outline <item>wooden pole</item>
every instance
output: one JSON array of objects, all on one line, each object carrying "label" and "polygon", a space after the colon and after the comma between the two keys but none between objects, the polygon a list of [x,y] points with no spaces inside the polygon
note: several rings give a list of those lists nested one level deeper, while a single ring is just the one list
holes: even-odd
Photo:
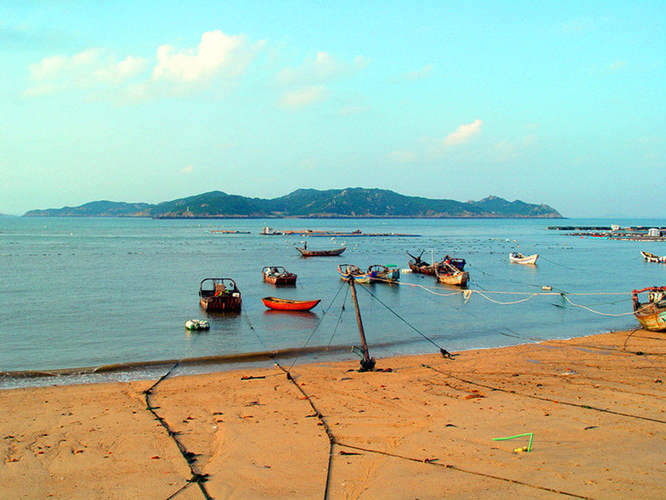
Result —
[{"label": "wooden pole", "polygon": [[365,371],[374,370],[375,362],[374,358],[370,358],[369,351],[365,335],[364,329],[358,304],[356,292],[354,284],[354,279],[350,276],[348,279],[351,289],[356,315],[363,351],[363,357],[359,371]]}]

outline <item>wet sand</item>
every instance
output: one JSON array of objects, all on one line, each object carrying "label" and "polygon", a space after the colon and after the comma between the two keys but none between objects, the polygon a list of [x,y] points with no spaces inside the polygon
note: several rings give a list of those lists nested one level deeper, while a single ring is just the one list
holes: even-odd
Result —
[{"label": "wet sand", "polygon": [[[170,376],[155,385],[156,381],[0,390],[0,497],[11,499],[71,498],[240,499],[472,499],[556,499],[567,498],[617,499],[666,497],[666,361],[666,334],[640,330],[503,348],[462,352],[447,360],[438,354],[376,360],[378,371],[357,373],[358,361],[285,366],[290,377],[278,366],[193,376]],[[495,440],[530,433],[534,436],[528,452],[529,436]]]}]

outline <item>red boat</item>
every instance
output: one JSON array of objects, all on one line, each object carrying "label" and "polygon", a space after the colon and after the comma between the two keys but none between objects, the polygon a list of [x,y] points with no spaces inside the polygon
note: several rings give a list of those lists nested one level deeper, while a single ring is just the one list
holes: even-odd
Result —
[{"label": "red boat", "polygon": [[308,311],[316,306],[320,301],[320,299],[317,300],[303,301],[284,299],[273,297],[264,297],[262,300],[265,306],[270,309],[284,311]]}]

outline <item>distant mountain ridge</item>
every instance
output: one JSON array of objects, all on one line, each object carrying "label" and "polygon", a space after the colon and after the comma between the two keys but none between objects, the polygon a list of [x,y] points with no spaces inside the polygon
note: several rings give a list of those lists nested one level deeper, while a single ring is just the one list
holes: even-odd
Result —
[{"label": "distant mountain ridge", "polygon": [[495,196],[490,196],[479,201],[462,202],[446,199],[433,199],[402,195],[389,190],[360,188],[326,190],[300,189],[281,197],[270,199],[253,198],[227,194],[221,191],[214,191],[157,204],[98,201],[85,204],[78,207],[65,207],[58,209],[34,210],[26,212],[25,216],[80,217],[142,217],[165,218],[209,218],[238,217],[257,218],[262,217],[309,218],[563,218],[558,211],[545,204],[531,204],[518,200],[511,202]]}]

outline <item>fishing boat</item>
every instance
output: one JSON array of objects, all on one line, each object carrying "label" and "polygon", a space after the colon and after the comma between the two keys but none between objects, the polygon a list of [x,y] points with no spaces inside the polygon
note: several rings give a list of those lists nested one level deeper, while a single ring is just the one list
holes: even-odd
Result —
[{"label": "fishing boat", "polygon": [[400,275],[400,270],[395,266],[373,265],[368,268],[367,273],[369,277],[371,282],[395,283],[395,282],[399,281]]},{"label": "fishing boat", "polygon": [[286,311],[308,311],[315,307],[319,303],[321,299],[304,301],[300,300],[292,300],[273,297],[263,297],[262,301],[266,307],[273,310]]},{"label": "fishing boat", "polygon": [[648,252],[641,251],[641,253],[643,257],[646,262],[662,263],[666,263],[666,256],[661,257]]},{"label": "fishing boat", "polygon": [[[639,290],[634,290],[632,294],[634,313],[638,321],[644,329],[655,331],[666,331],[666,287],[649,287]],[[640,303],[639,294],[647,292],[647,302]]]},{"label": "fishing boat", "polygon": [[201,281],[199,293],[200,299],[200,306],[207,312],[223,312],[240,311],[241,307],[241,293],[233,279],[229,278],[207,278]]},{"label": "fishing boat", "polygon": [[436,278],[438,282],[449,285],[465,287],[469,278],[469,273],[463,269],[466,263],[465,259],[453,258],[446,256],[444,260],[438,266],[436,270]]},{"label": "fishing boat", "polygon": [[296,274],[288,272],[284,267],[278,266],[267,266],[262,269],[262,273],[264,281],[279,286],[287,286],[296,284],[297,276]]},{"label": "fishing boat", "polygon": [[511,252],[509,255],[509,259],[511,263],[526,264],[531,264],[535,265],[539,255],[535,254],[528,256],[526,256],[518,252]]},{"label": "fishing boat", "polygon": [[346,249],[346,247],[342,247],[337,249],[329,250],[308,250],[304,247],[305,248],[296,247],[303,257],[310,257],[333,256],[338,256],[342,254]]},{"label": "fishing boat", "polygon": [[365,284],[371,282],[371,278],[368,272],[365,272],[356,266],[351,264],[339,264],[338,267],[338,272],[341,278],[345,280],[352,280],[357,283],[361,283]]},{"label": "fishing boat", "polygon": [[418,257],[412,255],[408,252],[406,252],[408,256],[413,259],[408,261],[408,265],[412,272],[415,273],[431,275],[435,275],[437,268],[442,262],[435,262],[431,264],[421,259],[421,257],[425,251],[421,251],[421,253]]}]

